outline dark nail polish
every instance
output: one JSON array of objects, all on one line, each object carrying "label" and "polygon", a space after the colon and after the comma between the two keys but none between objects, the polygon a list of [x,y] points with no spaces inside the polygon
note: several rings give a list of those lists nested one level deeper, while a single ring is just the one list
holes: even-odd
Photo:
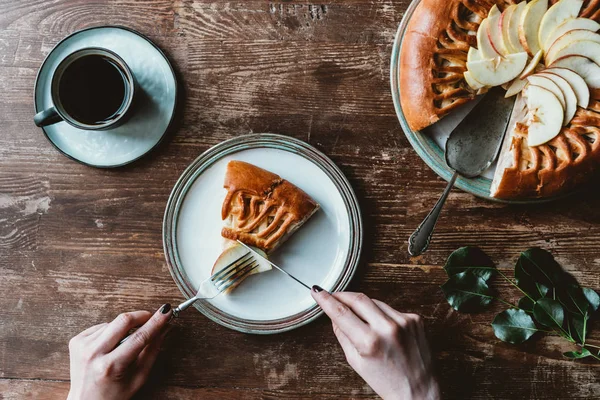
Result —
[{"label": "dark nail polish", "polygon": [[160,310],[162,314],[167,314],[171,309],[171,305],[168,303],[162,306]]},{"label": "dark nail polish", "polygon": [[313,291],[317,293],[321,292],[325,289],[323,289],[319,286],[318,285],[314,285],[312,288]]}]

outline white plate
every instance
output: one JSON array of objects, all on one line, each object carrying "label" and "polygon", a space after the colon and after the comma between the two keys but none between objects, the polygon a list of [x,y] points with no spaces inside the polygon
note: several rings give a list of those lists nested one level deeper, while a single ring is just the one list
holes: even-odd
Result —
[{"label": "white plate", "polygon": [[[343,290],[354,272],[359,256],[362,231],[356,198],[347,181],[329,159],[305,143],[281,135],[261,134],[241,137],[221,144],[205,153],[186,170],[174,190],[164,220],[172,222],[165,230],[165,248],[174,278],[186,296],[195,292],[203,280],[209,277],[212,266],[222,250],[223,241],[220,232],[223,223],[220,216],[221,206],[226,193],[223,184],[227,163],[232,160],[245,161],[277,174],[301,188],[320,204],[321,209],[287,241],[271,255],[270,259],[310,286],[316,284],[330,291]],[[295,328],[320,314],[308,290],[280,272],[273,270],[247,278],[232,294],[218,296],[212,300],[197,304],[199,310],[212,319],[234,329],[255,333],[272,333]],[[169,247],[169,236],[173,239]]]}]

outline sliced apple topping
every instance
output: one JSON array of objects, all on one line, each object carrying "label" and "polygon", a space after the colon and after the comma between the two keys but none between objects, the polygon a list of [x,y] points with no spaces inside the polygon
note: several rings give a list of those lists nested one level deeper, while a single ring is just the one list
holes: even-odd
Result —
[{"label": "sliced apple topping", "polygon": [[482,84],[488,86],[499,86],[512,80],[521,74],[525,67],[527,62],[527,53],[524,52],[520,53],[507,55],[505,58],[498,57],[475,61],[467,63],[467,67],[473,78]]},{"label": "sliced apple topping", "polygon": [[589,41],[593,42],[600,43],[600,34],[586,30],[571,30],[564,34],[555,41],[550,47],[547,52],[545,59],[548,64],[557,59],[557,54],[559,54],[564,48],[572,46],[577,42],[584,41]]},{"label": "sliced apple topping", "polygon": [[539,146],[551,140],[559,134],[563,125],[563,109],[559,100],[553,93],[544,88],[530,84],[525,92],[527,106],[528,108],[528,144],[531,146]]},{"label": "sliced apple topping", "polygon": [[564,97],[565,101],[564,114],[564,118],[563,125],[568,125],[574,116],[577,110],[578,101],[575,92],[567,80],[558,75],[543,72],[536,75],[543,77],[545,77],[553,81],[560,89]]},{"label": "sliced apple topping", "polygon": [[551,7],[548,10],[544,15],[541,21],[538,33],[539,44],[545,49],[544,46],[546,40],[559,25],[567,20],[573,19],[578,16],[583,4],[583,0],[560,0]]},{"label": "sliced apple topping", "polygon": [[535,72],[538,67],[542,57],[542,51],[540,50],[530,61],[523,71],[520,76],[515,79],[508,87],[505,95],[505,99],[511,97],[521,92],[526,86],[528,82],[527,82],[526,78],[530,75]]},{"label": "sliced apple topping", "polygon": [[527,3],[523,1],[516,5],[516,7],[511,16],[508,27],[508,32],[509,42],[512,48],[517,52],[525,52],[526,50],[523,46],[520,41],[519,32],[519,28],[520,22],[525,10]]},{"label": "sliced apple topping", "polygon": [[562,126],[568,125],[576,113],[578,107],[587,108],[595,89],[600,89],[600,33],[600,23],[591,19],[578,17],[585,0],[531,0],[509,5],[501,13],[497,5],[492,6],[486,18],[482,20],[476,35],[478,48],[469,48],[465,80],[472,89],[480,93],[490,87],[501,86],[507,90],[505,97],[510,97],[522,92],[530,109],[530,145],[534,146],[547,142],[558,134]]},{"label": "sliced apple topping", "polygon": [[509,26],[511,18],[518,5],[514,4],[507,7],[502,13],[499,22],[499,28],[501,32],[504,45],[508,53],[515,53],[525,51],[522,49],[518,49],[514,48],[510,42]]},{"label": "sliced apple topping", "polygon": [[547,60],[547,64],[552,64],[556,60],[562,57],[565,57],[569,55],[577,55],[586,57],[598,65],[600,62],[600,43],[588,40],[584,40],[580,41],[577,41],[573,43],[566,47],[564,47],[556,52],[554,58]]},{"label": "sliced apple topping", "polygon": [[489,37],[487,33],[488,29],[489,20],[487,19],[482,20],[477,32],[477,43],[478,49],[482,58],[486,59],[493,58],[498,56],[491,43]]},{"label": "sliced apple topping", "polygon": [[495,4],[491,9],[488,15],[487,32],[488,38],[489,36],[489,41],[497,55],[501,56],[505,56],[509,53],[504,41],[501,28],[501,24],[500,22],[502,14]]},{"label": "sliced apple topping", "polygon": [[560,67],[569,69],[575,72],[584,79],[588,86],[593,89],[600,89],[600,66],[587,57],[579,55],[570,55],[559,58],[550,65],[551,68]]},{"label": "sliced apple topping", "polygon": [[586,108],[588,107],[590,98],[590,92],[588,87],[585,81],[580,75],[569,69],[557,67],[545,69],[544,73],[553,74],[560,76],[568,82],[574,91],[577,98],[577,104],[579,107]]},{"label": "sliced apple topping", "polygon": [[467,62],[482,60],[483,58],[478,50],[472,47],[470,47],[467,56]]},{"label": "sliced apple topping", "polygon": [[562,108],[566,108],[566,102],[565,97],[561,90],[559,86],[550,79],[546,77],[537,74],[531,76],[527,78],[528,81],[531,85],[535,85],[543,88],[549,91],[555,95],[559,101]]},{"label": "sliced apple topping", "polygon": [[464,76],[465,80],[470,87],[474,90],[478,90],[483,88],[486,86],[481,83],[472,77],[472,75],[469,71],[465,71]]},{"label": "sliced apple topping", "polygon": [[578,30],[585,30],[593,32],[597,32],[600,28],[600,24],[593,20],[585,18],[576,18],[574,19],[566,20],[555,29],[547,38],[543,46],[543,50],[547,52],[552,44],[559,38],[569,31]]},{"label": "sliced apple topping", "polygon": [[541,48],[539,41],[539,30],[542,19],[548,8],[548,0],[533,0],[526,6],[519,24],[519,36],[521,43],[530,56],[532,56],[538,52]]}]

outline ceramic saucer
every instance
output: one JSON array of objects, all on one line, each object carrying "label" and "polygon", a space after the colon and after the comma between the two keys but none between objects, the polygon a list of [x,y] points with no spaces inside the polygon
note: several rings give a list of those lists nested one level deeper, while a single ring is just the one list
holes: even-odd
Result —
[{"label": "ceramic saucer", "polygon": [[67,156],[86,165],[102,168],[118,167],[133,162],[153,149],[161,140],[167,131],[175,112],[177,93],[177,81],[172,66],[162,51],[146,37],[130,29],[116,26],[101,26],[75,32],[58,43],[45,59],[38,74],[34,91],[34,104],[36,113],[52,106],[50,87],[53,72],[61,61],[72,52],[85,47],[100,47],[111,50],[123,58],[130,68],[140,88],[140,103],[129,120],[119,127],[104,131],[89,131],[78,129],[63,121],[42,128],[46,136],[57,149]]}]

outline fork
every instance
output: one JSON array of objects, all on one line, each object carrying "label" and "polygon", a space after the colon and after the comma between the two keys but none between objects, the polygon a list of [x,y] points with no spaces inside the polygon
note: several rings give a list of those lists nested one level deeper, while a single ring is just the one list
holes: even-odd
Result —
[{"label": "fork", "polygon": [[[251,252],[248,252],[234,261],[205,280],[200,283],[199,289],[196,295],[182,303],[172,310],[172,317],[178,317],[181,312],[184,311],[197,301],[202,300],[211,299],[230,288],[234,285],[242,280],[246,277],[260,265]],[[119,342],[118,346],[130,338],[130,334]]]},{"label": "fork", "polygon": [[251,252],[248,252],[202,282],[196,295],[176,307],[173,311],[173,316],[178,317],[181,312],[184,311],[197,301],[202,300],[211,299],[228,289],[245,278],[260,265]]}]

